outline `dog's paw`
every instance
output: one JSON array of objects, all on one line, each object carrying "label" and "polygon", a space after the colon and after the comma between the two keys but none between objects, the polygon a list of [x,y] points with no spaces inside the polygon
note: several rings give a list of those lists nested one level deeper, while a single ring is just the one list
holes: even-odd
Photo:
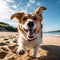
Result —
[{"label": "dog's paw", "polygon": [[24,50],[20,50],[19,55],[24,55],[25,53],[25,51]]},{"label": "dog's paw", "polygon": [[17,52],[19,55],[24,55],[25,53],[25,49],[18,49]]}]

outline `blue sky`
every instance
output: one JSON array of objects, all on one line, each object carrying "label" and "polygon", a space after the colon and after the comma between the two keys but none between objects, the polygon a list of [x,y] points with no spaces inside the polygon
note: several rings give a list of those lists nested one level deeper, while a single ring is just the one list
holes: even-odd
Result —
[{"label": "blue sky", "polygon": [[8,23],[13,26],[17,26],[17,22],[14,18],[14,20],[10,20],[10,16],[14,13],[18,11],[23,11],[28,13],[33,12],[38,8],[41,6],[44,6],[48,9],[44,11],[43,12],[43,20],[42,25],[43,23],[43,31],[47,31],[60,30],[60,0],[0,0],[0,21],[7,23]]}]

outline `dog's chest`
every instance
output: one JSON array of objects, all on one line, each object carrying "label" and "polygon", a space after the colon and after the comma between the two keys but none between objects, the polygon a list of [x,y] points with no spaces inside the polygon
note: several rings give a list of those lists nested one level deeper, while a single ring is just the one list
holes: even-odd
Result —
[{"label": "dog's chest", "polygon": [[25,47],[30,48],[31,48],[35,47],[38,43],[35,41],[37,40],[33,41],[25,41]]},{"label": "dog's chest", "polygon": [[30,41],[26,41],[24,42],[25,46],[25,47],[29,48],[33,48],[40,44],[41,44],[42,40],[39,36],[36,40]]}]

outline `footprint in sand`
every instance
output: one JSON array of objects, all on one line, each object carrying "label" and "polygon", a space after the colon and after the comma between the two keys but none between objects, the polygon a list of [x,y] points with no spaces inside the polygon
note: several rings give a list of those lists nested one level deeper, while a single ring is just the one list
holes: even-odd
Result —
[{"label": "footprint in sand", "polygon": [[0,45],[1,46],[8,45],[5,43],[1,42]]},{"label": "footprint in sand", "polygon": [[0,59],[2,59],[9,53],[2,51],[1,51],[0,54]]}]

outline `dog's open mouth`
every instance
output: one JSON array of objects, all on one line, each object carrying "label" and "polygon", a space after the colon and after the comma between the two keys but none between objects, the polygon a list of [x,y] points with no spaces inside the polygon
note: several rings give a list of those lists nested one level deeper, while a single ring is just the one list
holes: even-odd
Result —
[{"label": "dog's open mouth", "polygon": [[24,29],[27,34],[27,35],[29,39],[33,39],[34,38],[36,29]]}]

